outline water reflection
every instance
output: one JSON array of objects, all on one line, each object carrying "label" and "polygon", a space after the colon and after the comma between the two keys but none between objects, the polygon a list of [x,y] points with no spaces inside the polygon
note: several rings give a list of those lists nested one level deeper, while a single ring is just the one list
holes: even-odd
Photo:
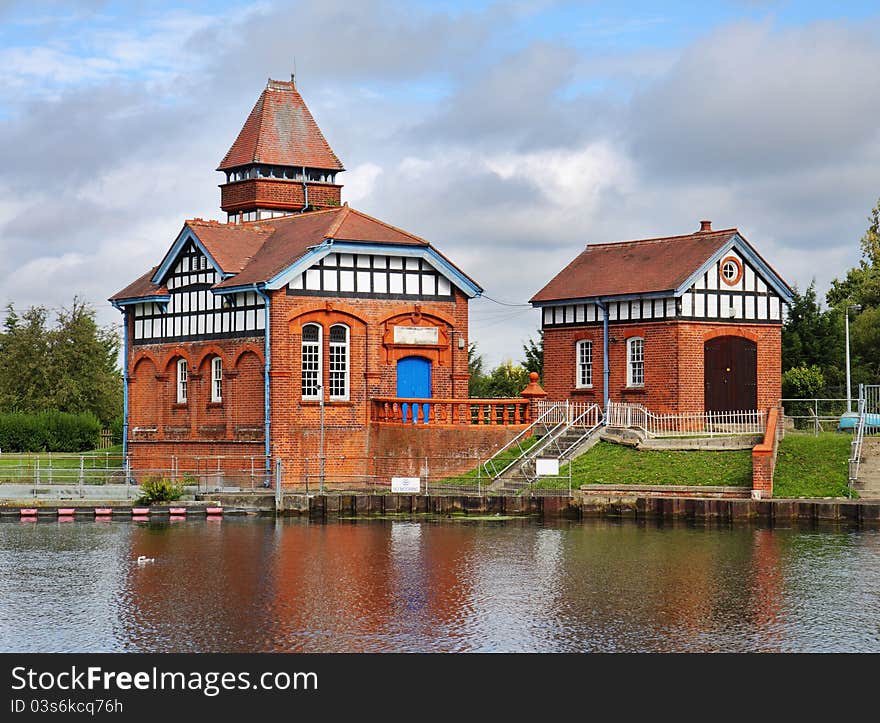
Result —
[{"label": "water reflection", "polygon": [[[880,651],[880,535],[871,531],[672,526],[626,522],[545,523],[523,520],[352,521],[318,524],[298,520],[226,519],[221,522],[139,523],[1,523],[0,534],[0,648],[4,651],[476,651],[850,650]],[[138,555],[156,558],[153,565],[137,566]]]}]

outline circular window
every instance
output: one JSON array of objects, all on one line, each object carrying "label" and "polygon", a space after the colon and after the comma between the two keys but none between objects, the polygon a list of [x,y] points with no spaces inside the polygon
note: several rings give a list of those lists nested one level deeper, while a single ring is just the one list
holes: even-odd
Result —
[{"label": "circular window", "polygon": [[734,285],[738,283],[742,275],[742,267],[738,260],[732,257],[728,257],[722,261],[720,271],[721,279],[728,285]]}]

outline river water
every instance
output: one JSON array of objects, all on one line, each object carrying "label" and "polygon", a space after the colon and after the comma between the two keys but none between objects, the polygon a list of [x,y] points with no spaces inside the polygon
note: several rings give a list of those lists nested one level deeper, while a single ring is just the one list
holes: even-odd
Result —
[{"label": "river water", "polygon": [[[362,520],[321,523],[293,520],[230,519],[172,523],[94,522],[0,523],[0,652],[474,651],[880,651],[880,532],[839,529],[772,529],[747,526],[714,527],[610,521],[550,522],[516,519]],[[156,559],[152,564],[138,565],[140,555]]]}]

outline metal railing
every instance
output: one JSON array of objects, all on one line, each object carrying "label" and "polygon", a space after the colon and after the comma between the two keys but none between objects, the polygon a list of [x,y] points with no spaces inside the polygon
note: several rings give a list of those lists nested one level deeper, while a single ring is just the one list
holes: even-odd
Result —
[{"label": "metal railing", "polygon": [[766,426],[766,411],[756,410],[691,412],[672,414],[655,414],[640,404],[609,402],[606,423],[608,427],[640,429],[649,437],[722,436],[758,435],[764,433]]},{"label": "metal railing", "polygon": [[847,400],[843,398],[781,398],[780,403],[786,420],[791,420],[792,427],[790,431],[803,432],[808,431],[816,435],[823,431],[833,431],[839,428],[841,416],[847,412]]},{"label": "metal railing", "polygon": [[514,438],[494,452],[492,456],[485,460],[481,465],[483,472],[491,479],[497,479],[526,455],[533,445],[525,445],[527,441],[533,438],[540,429],[548,433],[551,424],[555,426],[563,422],[555,421],[558,416],[557,408],[562,403],[555,403],[547,404],[542,402],[543,409],[539,407],[539,414],[536,420],[518,434]]},{"label": "metal railing", "polygon": [[858,402],[858,407],[859,421],[851,445],[851,455],[848,461],[848,478],[849,496],[852,497],[853,487],[858,480],[863,441],[865,432],[866,412],[865,414],[866,405],[864,397],[860,394]]}]

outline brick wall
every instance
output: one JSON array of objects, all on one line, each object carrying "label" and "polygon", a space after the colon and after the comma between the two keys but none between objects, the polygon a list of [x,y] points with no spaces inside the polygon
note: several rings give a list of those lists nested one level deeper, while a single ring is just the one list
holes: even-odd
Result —
[{"label": "brick wall", "polygon": [[[609,396],[612,401],[624,401],[642,404],[656,412],[699,411],[704,407],[704,342],[714,337],[728,335],[747,337],[757,343],[757,384],[758,408],[763,409],[776,404],[781,394],[781,326],[774,324],[733,324],[664,321],[639,324],[609,324]],[[550,400],[573,399],[603,403],[603,338],[602,325],[544,329],[544,365],[543,384]],[[645,383],[642,389],[628,389],[626,385],[626,359],[627,339],[640,335],[645,341]],[[576,388],[576,369],[575,344],[582,339],[592,340],[592,389]]]},{"label": "brick wall", "polygon": [[[221,185],[221,208],[228,212],[263,208],[287,210],[300,210],[304,206],[305,200],[302,182],[277,179],[261,179],[244,180]],[[308,200],[310,206],[340,206],[342,185],[324,183],[308,182],[309,196]]]},{"label": "brick wall", "polygon": [[[323,327],[324,389],[329,389],[329,327],[338,322],[349,326],[349,366],[350,392],[348,401],[326,401],[325,410],[325,454],[349,458],[352,473],[359,471],[364,457],[373,453],[369,432],[369,399],[378,396],[396,396],[396,361],[408,355],[424,356],[432,361],[432,396],[466,399],[468,384],[467,357],[468,320],[467,297],[456,290],[451,301],[418,302],[389,299],[330,299],[288,295],[284,289],[271,294],[271,454],[291,461],[285,475],[307,474],[304,460],[319,456],[320,404],[301,399],[301,326],[316,322]],[[263,337],[196,342],[139,345],[129,350],[130,448],[133,465],[158,465],[160,458],[213,455],[263,455],[264,418]],[[393,343],[393,326],[437,326],[440,344],[425,346],[397,345]],[[223,403],[211,404],[210,359],[217,354],[224,360]],[[190,371],[186,404],[177,404],[176,362],[186,357]],[[458,349],[458,336],[465,340],[464,349]],[[378,454],[394,454],[393,450],[382,448]]]}]

